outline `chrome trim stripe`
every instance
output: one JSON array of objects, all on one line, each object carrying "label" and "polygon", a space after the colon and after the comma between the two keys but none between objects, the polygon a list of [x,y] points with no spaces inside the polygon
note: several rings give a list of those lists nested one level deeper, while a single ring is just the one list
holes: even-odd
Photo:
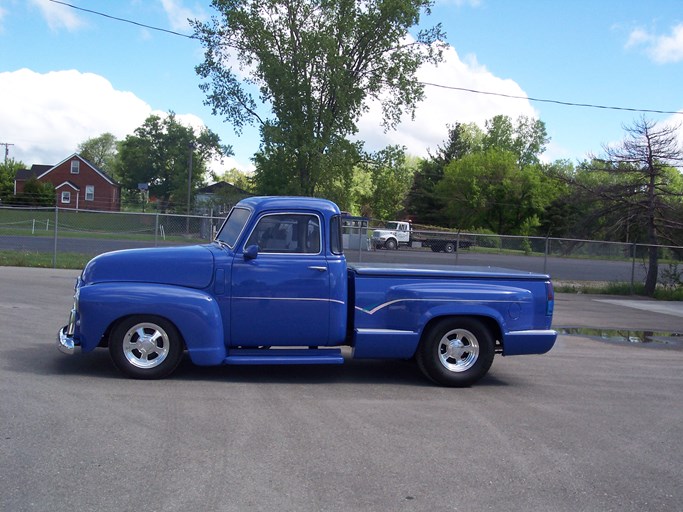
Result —
[{"label": "chrome trim stripe", "polygon": [[359,328],[355,330],[359,334],[388,334],[392,335],[397,334],[417,334],[413,331],[405,330],[383,329]]},{"label": "chrome trim stripe", "polygon": [[324,298],[317,298],[295,297],[233,297],[233,299],[238,300],[270,300],[293,301],[301,301],[324,302],[329,302],[343,305],[347,304],[343,301],[334,299]]},{"label": "chrome trim stripe", "polygon": [[396,299],[379,305],[371,309],[363,308],[359,306],[355,306],[356,310],[372,315],[384,308],[399,302],[443,302],[466,303],[476,304],[489,303],[524,303],[524,301],[518,300],[484,300],[462,299],[449,299],[429,298],[417,299],[405,298],[403,299]]}]

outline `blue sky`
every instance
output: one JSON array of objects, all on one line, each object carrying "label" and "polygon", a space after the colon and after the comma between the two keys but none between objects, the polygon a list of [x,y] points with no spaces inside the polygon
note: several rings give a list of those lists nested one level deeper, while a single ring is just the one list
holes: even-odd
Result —
[{"label": "blue sky", "polygon": [[[223,162],[222,168],[252,169],[251,158],[259,145],[257,129],[246,129],[241,136],[206,107],[194,67],[202,61],[202,48],[197,41],[84,12],[47,0],[0,0],[0,142],[11,143],[9,156],[27,163],[55,164],[73,152],[81,141],[108,131],[124,139],[152,113],[174,112],[185,122],[195,126],[206,125],[234,148],[235,155]],[[518,96],[628,108],[683,112],[683,3],[679,0],[636,1],[590,0],[437,0],[431,16],[424,19],[425,26],[442,22],[450,47],[441,66],[419,70],[424,82]],[[545,122],[552,140],[543,158],[581,160],[591,153],[600,154],[602,145],[623,139],[623,127],[641,115],[637,112],[564,106],[428,87],[426,100],[420,105],[415,121],[405,120],[395,132],[383,133],[376,107],[360,120],[360,136],[371,150],[390,144],[403,144],[412,155],[425,156],[446,139],[448,123],[475,122],[481,125],[496,114],[536,116]],[[208,0],[64,0],[75,6],[190,35],[187,18],[207,19],[213,12]],[[645,114],[660,122],[683,122],[683,114]]]}]

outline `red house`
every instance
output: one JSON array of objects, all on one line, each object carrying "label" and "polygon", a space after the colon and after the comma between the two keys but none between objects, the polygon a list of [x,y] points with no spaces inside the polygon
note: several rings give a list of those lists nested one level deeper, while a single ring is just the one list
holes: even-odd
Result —
[{"label": "red house", "polygon": [[57,207],[85,210],[120,211],[120,185],[114,181],[111,177],[76,153],[70,156],[54,166],[44,165],[33,165],[30,169],[18,170],[15,178],[14,189],[15,195],[23,193],[25,182],[33,178],[41,182],[54,184],[56,195]]}]

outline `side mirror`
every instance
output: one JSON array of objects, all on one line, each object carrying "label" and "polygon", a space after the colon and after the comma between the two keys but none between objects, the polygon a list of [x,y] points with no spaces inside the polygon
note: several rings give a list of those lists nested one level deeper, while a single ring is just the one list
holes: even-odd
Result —
[{"label": "side mirror", "polygon": [[243,253],[245,261],[246,260],[251,260],[256,258],[258,254],[259,250],[259,246],[257,245],[250,245],[244,249],[244,253]]}]

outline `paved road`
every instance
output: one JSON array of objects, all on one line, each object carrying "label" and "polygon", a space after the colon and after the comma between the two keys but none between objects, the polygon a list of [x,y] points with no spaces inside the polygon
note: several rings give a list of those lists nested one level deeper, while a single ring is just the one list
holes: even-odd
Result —
[{"label": "paved road", "polygon": [[[141,383],[119,377],[105,351],[67,358],[53,348],[54,333],[65,322],[76,272],[0,267],[0,426],[0,511],[185,511],[189,510],[366,511],[678,511],[683,500],[683,446],[679,440],[683,419],[683,351],[604,343],[585,338],[562,336],[549,355],[497,358],[489,375],[475,387],[459,391],[429,386],[410,362],[351,362],[339,367],[238,368],[234,367],[198,368],[184,361],[173,379]],[[595,297],[558,295],[556,324],[683,328],[683,312],[654,303],[645,310]]]}]

